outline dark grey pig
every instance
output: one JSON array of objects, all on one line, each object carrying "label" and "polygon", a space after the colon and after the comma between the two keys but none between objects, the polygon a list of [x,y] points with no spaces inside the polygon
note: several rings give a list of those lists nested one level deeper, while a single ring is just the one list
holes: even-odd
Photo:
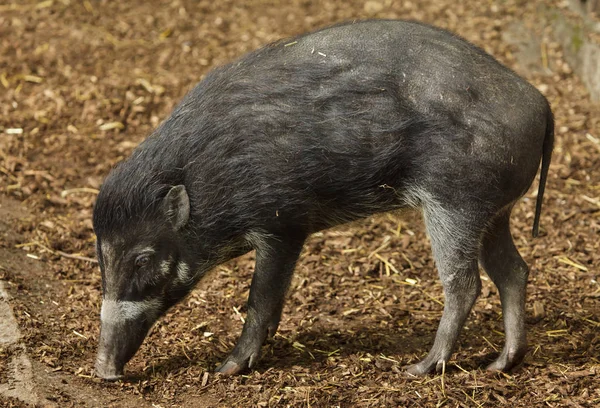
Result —
[{"label": "dark grey pig", "polygon": [[532,184],[541,160],[541,177],[533,230],[537,234],[542,199],[553,143],[553,117],[548,102],[536,89],[480,49],[443,30],[413,22],[375,20],[340,25],[271,44],[209,74],[185,98],[166,121],[106,178],[97,199],[93,219],[102,276],[101,334],[96,369],[100,378],[117,379],[155,321],[191,290],[202,277],[216,265],[256,249],[256,267],[249,296],[247,317],[239,342],[218,371],[231,374],[256,366],[264,340],[277,331],[286,291],[305,238],[317,231],[379,213],[409,207],[422,211],[445,294],[445,307],[433,346],[425,359],[407,369],[414,375],[441,369],[451,356],[460,331],[480,290],[478,260],[498,287],[502,301],[506,338],[504,349],[489,369],[506,371],[520,362],[526,351],[524,308],[528,268],[516,249],[508,226],[512,207]]}]

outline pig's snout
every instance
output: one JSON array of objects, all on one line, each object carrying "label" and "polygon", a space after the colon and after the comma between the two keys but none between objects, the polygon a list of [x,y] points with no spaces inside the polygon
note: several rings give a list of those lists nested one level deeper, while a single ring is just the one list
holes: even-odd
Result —
[{"label": "pig's snout", "polygon": [[101,349],[98,353],[96,361],[95,370],[96,375],[101,378],[108,381],[115,381],[123,377],[123,370],[124,364],[119,367],[117,366],[115,361],[109,357],[105,351]]},{"label": "pig's snout", "polygon": [[150,301],[132,302],[123,302],[108,300],[104,300],[102,306],[100,339],[95,368],[96,374],[105,380],[114,381],[123,377],[123,370],[126,363],[132,358],[139,348],[152,324],[158,315],[158,307],[160,303]]},{"label": "pig's snout", "polygon": [[121,325],[102,323],[100,341],[95,367],[96,375],[106,380],[115,381],[123,377],[123,369],[128,359],[124,352],[126,351],[128,341],[126,332]]}]

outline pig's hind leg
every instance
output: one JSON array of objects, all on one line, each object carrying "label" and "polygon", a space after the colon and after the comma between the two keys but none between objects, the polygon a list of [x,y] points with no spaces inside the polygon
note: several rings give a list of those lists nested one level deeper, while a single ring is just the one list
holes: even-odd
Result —
[{"label": "pig's hind leg", "polygon": [[528,276],[528,267],[516,249],[510,231],[509,222],[510,208],[499,214],[494,220],[484,236],[482,242],[480,260],[484,269],[498,288],[501,299],[506,338],[503,350],[499,356],[487,369],[504,371],[509,370],[521,362],[526,352],[525,307],[526,288]]},{"label": "pig's hind leg", "polygon": [[430,196],[422,200],[423,213],[427,231],[431,241],[433,255],[444,290],[445,302],[443,313],[438,328],[433,346],[425,358],[418,363],[407,367],[407,372],[413,375],[423,375],[433,371],[441,372],[451,356],[461,330],[475,301],[480,293],[481,285],[478,268],[478,255],[480,238],[485,227],[487,216],[479,211],[469,211],[449,203],[441,204]]},{"label": "pig's hind leg", "polygon": [[217,371],[227,374],[236,374],[248,368],[252,368],[259,359],[261,348],[266,338],[274,335],[278,327],[284,302],[284,298],[294,270],[296,262],[303,246],[304,238],[278,237],[270,235],[259,241],[256,250],[256,265],[250,289],[247,317],[240,337],[234,349]]}]

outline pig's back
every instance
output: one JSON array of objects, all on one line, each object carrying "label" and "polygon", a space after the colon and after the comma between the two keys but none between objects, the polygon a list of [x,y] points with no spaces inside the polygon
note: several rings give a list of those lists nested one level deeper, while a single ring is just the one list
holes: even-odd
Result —
[{"label": "pig's back", "polygon": [[[377,83],[378,78],[388,80],[392,91],[404,98],[410,107],[427,114],[434,112],[440,113],[457,108],[451,105],[462,105],[457,109],[463,109],[470,105],[497,110],[501,109],[508,110],[515,105],[515,98],[522,104],[538,103],[542,98],[538,91],[527,82],[478,47],[447,31],[417,22],[390,20],[369,20],[353,23],[347,23],[279,42],[265,49],[264,57],[258,65],[266,70],[274,64],[298,68],[310,75],[310,71],[305,68],[307,63],[327,66],[343,75],[356,77],[357,81]],[[296,75],[302,76],[302,71],[297,71]]]},{"label": "pig's back", "polygon": [[[523,127],[522,106],[544,107],[545,99],[535,88],[479,48],[446,31],[420,23],[394,20],[368,20],[340,25],[271,44],[211,73],[186,99],[185,105],[203,104],[200,111],[221,117],[226,112],[230,121],[239,123],[246,130],[254,125],[260,128],[274,121],[279,123],[286,118],[276,116],[280,112],[293,121],[292,116],[315,123],[325,119],[323,115],[331,112],[350,117],[365,116],[368,110],[374,114],[370,119],[376,128],[390,128],[391,122],[419,115],[438,121],[440,126],[483,127],[489,132],[496,128],[517,129]],[[282,123],[289,127],[299,128],[295,123]]]},{"label": "pig's back", "polygon": [[[157,133],[156,139],[168,138],[189,178],[207,200],[207,194],[222,202],[231,193],[241,197],[248,192],[248,206],[259,206],[270,214],[294,214],[311,223],[314,230],[343,221],[412,204],[404,192],[427,174],[452,180],[462,179],[462,185],[479,185],[493,193],[499,189],[488,181],[511,176],[496,174],[493,164],[501,153],[517,163],[520,159],[513,151],[499,152],[497,146],[508,146],[517,151],[521,138],[527,146],[529,136],[524,138],[519,129],[534,127],[525,123],[536,117],[545,118],[545,100],[533,87],[479,49],[450,33],[421,24],[398,21],[368,21],[333,27],[269,45],[209,74],[183,101]],[[475,163],[485,171],[477,173],[468,170]],[[543,139],[543,132],[530,137]]]}]

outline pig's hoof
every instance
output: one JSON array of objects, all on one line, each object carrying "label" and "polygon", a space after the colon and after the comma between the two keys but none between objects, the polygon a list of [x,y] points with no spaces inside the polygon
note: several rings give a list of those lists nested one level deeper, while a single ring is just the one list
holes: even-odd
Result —
[{"label": "pig's hoof", "polygon": [[236,363],[232,361],[226,361],[226,362],[219,367],[218,367],[216,371],[223,374],[228,375],[233,375],[238,374],[243,371],[244,367],[243,367]]},{"label": "pig's hoof", "polygon": [[422,362],[417,364],[411,365],[406,368],[406,372],[410,375],[415,376],[422,376],[426,375],[432,371],[433,367],[432,367],[428,364],[422,364],[425,362]]},{"label": "pig's hoof", "polygon": [[414,376],[423,376],[433,372],[442,373],[444,370],[444,365],[448,364],[444,360],[434,361],[433,362],[426,359],[418,363],[407,367],[406,366],[406,371],[409,375]]},{"label": "pig's hoof", "polygon": [[524,358],[526,351],[522,350],[523,351],[503,352],[496,360],[485,368],[489,371],[498,371],[507,372],[511,370],[521,364]]},{"label": "pig's hoof", "polygon": [[230,355],[221,366],[217,368],[216,372],[222,373],[226,375],[234,375],[239,374],[244,371],[248,369],[253,367],[258,359],[258,353],[252,353],[249,357],[241,358],[237,358]]}]

